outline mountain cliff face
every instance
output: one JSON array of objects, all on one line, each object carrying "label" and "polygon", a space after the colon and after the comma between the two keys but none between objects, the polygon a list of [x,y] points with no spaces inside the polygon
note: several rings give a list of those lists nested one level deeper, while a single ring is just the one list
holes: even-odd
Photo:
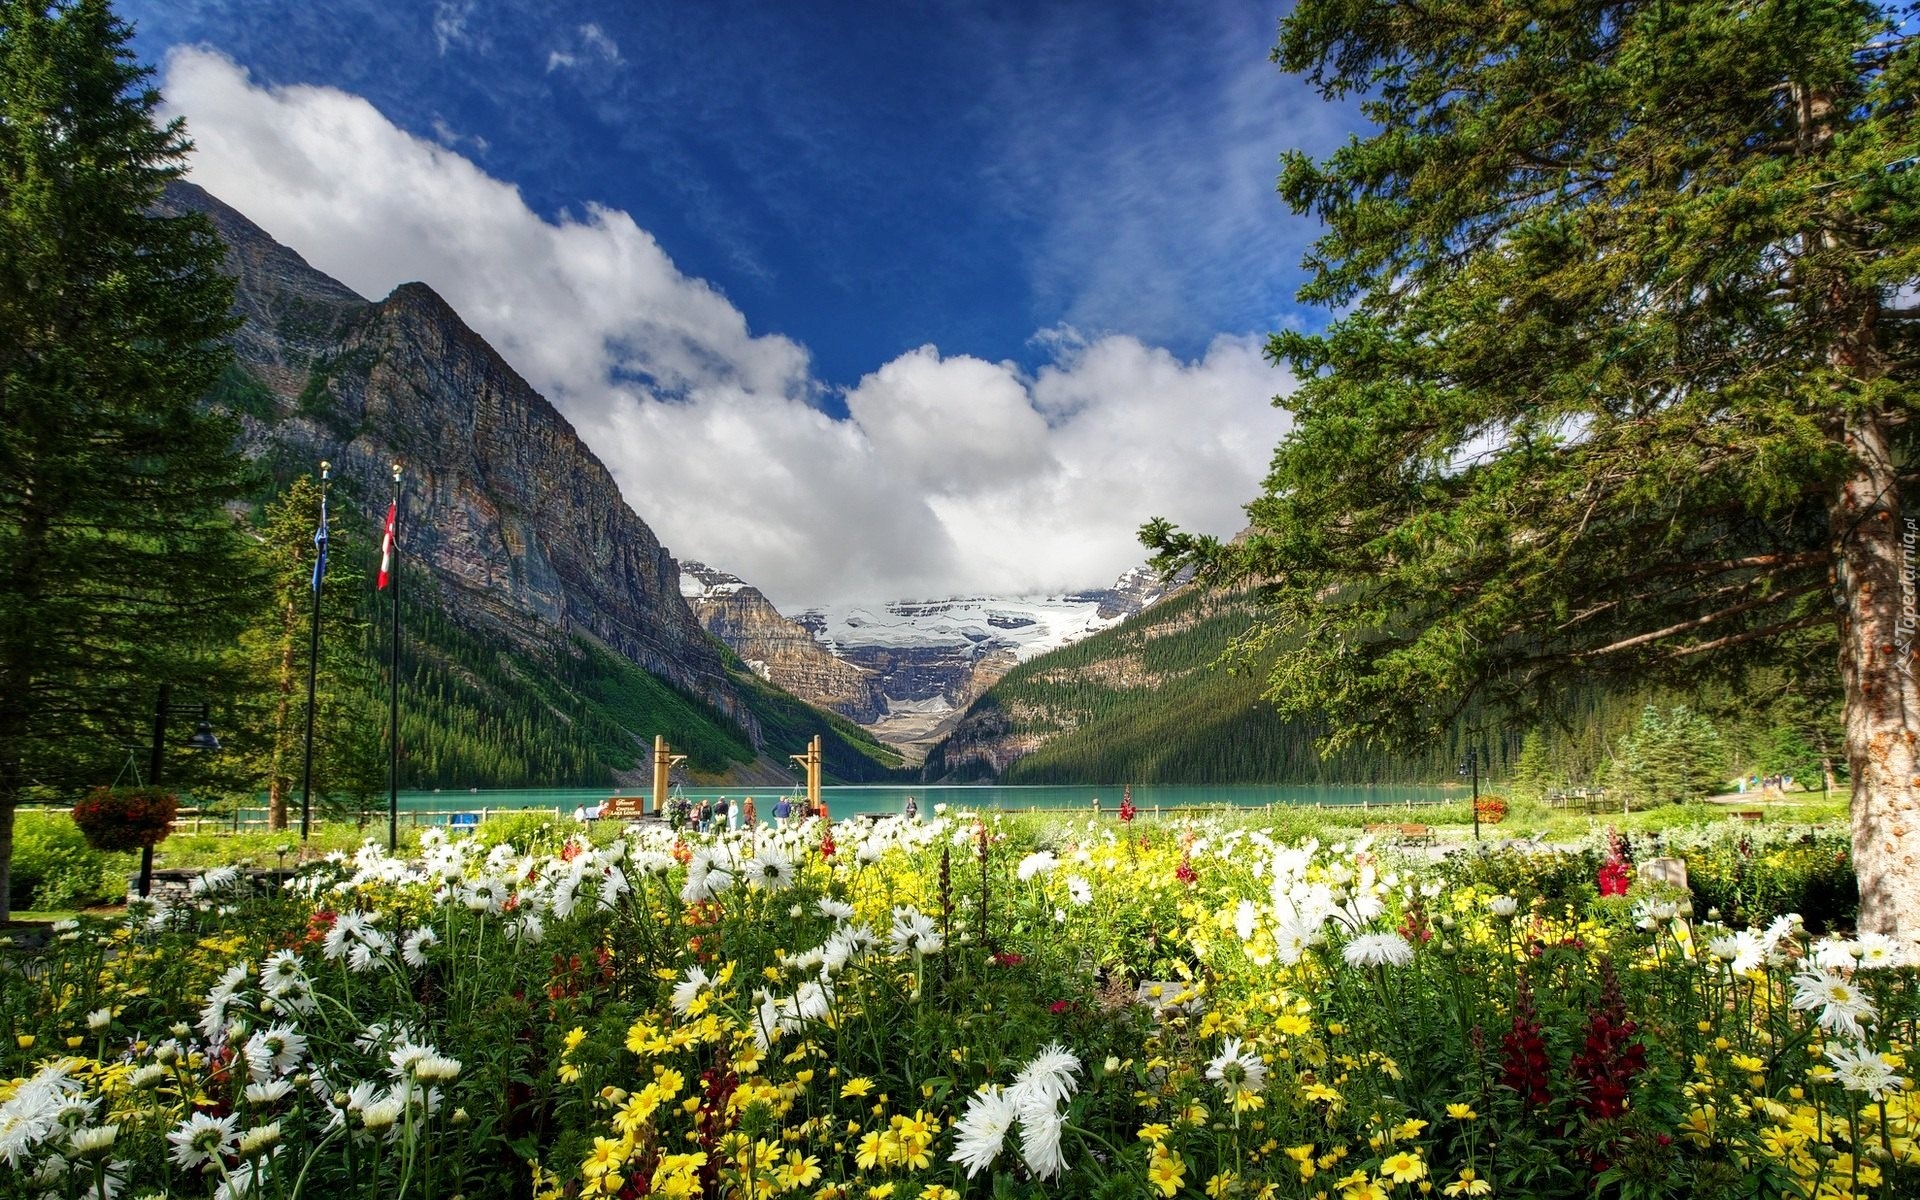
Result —
[{"label": "mountain cliff face", "polygon": [[680,588],[687,603],[704,628],[734,651],[757,675],[802,698],[868,726],[878,721],[887,713],[887,700],[871,672],[834,656],[805,627],[782,616],[759,590],[730,574],[693,561],[680,562]]},{"label": "mountain cliff face", "polygon": [[[176,183],[163,197],[162,211],[205,213],[229,248],[228,267],[237,280],[235,362],[209,399],[241,420],[243,450],[280,482],[331,461],[336,489],[375,522],[393,492],[391,465],[401,462],[400,528],[408,625],[421,626],[404,645],[411,679],[437,678],[441,699],[460,691],[469,707],[407,716],[420,721],[502,717],[495,735],[512,738],[512,719],[578,727],[576,769],[524,781],[449,776],[445,782],[595,784],[637,777],[656,731],[692,753],[696,779],[787,778],[786,755],[823,733],[832,777],[850,782],[888,777],[900,760],[857,729],[751,676],[704,630],[681,594],[681,570],[567,421],[427,286],[407,283],[379,302],[367,300],[313,268],[239,213],[195,186]],[[412,771],[415,782],[441,782],[422,758]]]},{"label": "mountain cliff face", "polygon": [[374,304],[320,273],[234,210],[193,185],[178,184],[167,193],[172,206],[206,213],[226,242],[245,325],[233,341],[238,365],[266,393],[238,406],[250,454],[305,466],[327,458],[340,478],[371,502],[391,494],[391,463],[403,465],[400,512],[403,554],[413,565],[426,567],[440,603],[485,633],[522,644],[579,633],[714,706],[757,738],[753,715],[727,679],[718,651],[680,597],[677,567],[649,528],[625,504],[609,474],[565,419],[425,284],[408,283]]}]

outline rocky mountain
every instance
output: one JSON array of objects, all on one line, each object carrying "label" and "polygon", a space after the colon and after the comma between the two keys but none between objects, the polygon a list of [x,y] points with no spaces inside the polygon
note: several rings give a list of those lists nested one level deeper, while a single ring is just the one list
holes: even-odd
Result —
[{"label": "rocky mountain", "polygon": [[888,701],[871,672],[837,657],[819,643],[809,629],[781,615],[758,589],[730,574],[691,560],[680,562],[680,589],[693,613],[707,631],[731,648],[754,673],[799,697],[867,726],[880,720],[888,712]]},{"label": "rocky mountain", "polygon": [[[162,207],[206,214],[227,244],[243,325],[232,339],[237,361],[211,399],[240,417],[245,451],[282,480],[330,459],[338,488],[361,499],[362,513],[379,513],[392,491],[391,463],[404,465],[400,520],[410,599],[447,617],[464,636],[514,655],[496,675],[544,694],[571,686],[582,653],[603,651],[666,684],[679,696],[646,709],[659,719],[680,722],[682,739],[730,739],[783,766],[787,745],[768,745],[769,690],[743,682],[683,599],[678,566],[644,521],[627,506],[608,472],[562,416],[425,284],[405,283],[381,301],[368,301],[315,269],[240,214],[192,184],[171,186]],[[605,710],[634,724],[635,704],[608,699]],[[802,734],[784,707],[777,718],[785,741]],[[652,684],[624,678],[601,691],[646,691]],[[633,747],[651,745],[654,728],[629,728]]]}]

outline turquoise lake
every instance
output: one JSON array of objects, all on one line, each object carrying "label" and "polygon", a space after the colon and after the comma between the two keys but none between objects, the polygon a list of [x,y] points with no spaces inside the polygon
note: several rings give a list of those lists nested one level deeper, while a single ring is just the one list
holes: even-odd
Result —
[{"label": "turquoise lake", "polygon": [[[935,806],[1018,812],[1033,810],[1091,810],[1095,798],[1109,812],[1119,807],[1123,789],[1119,786],[1091,785],[1055,786],[939,786],[826,786],[821,791],[835,819],[861,814],[902,812],[907,795],[915,796],[922,816],[931,815]],[[1133,803],[1143,811],[1222,807],[1259,808],[1274,805],[1400,807],[1467,798],[1466,787],[1203,786],[1146,786],[1132,788]],[[611,789],[551,789],[403,791],[399,797],[401,811],[415,814],[543,808],[564,812],[597,804],[616,793]],[[754,797],[759,813],[767,815],[778,796],[800,794],[786,789],[701,787],[676,789],[687,800]],[[624,789],[618,795],[641,795],[645,789]]]}]

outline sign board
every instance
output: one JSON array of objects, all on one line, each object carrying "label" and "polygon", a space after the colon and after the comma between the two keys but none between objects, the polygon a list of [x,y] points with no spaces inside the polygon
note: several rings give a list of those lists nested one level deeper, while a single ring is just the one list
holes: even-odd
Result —
[{"label": "sign board", "polygon": [[1661,857],[1647,860],[1639,865],[1639,872],[1643,879],[1669,884],[1683,890],[1689,889],[1685,860],[1675,857]]}]

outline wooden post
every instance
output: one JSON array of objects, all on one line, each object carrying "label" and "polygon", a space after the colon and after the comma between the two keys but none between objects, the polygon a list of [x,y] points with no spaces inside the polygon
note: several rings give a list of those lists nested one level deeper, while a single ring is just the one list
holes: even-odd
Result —
[{"label": "wooden post", "polygon": [[803,755],[789,755],[790,759],[803,767],[806,775],[808,805],[810,813],[819,811],[821,800],[821,779],[822,739],[820,735],[815,735],[810,741],[807,753]]},{"label": "wooden post", "polygon": [[668,794],[670,770],[672,766],[685,760],[686,755],[672,755],[663,735],[656,735],[653,760],[653,811],[655,816],[664,816]]}]

